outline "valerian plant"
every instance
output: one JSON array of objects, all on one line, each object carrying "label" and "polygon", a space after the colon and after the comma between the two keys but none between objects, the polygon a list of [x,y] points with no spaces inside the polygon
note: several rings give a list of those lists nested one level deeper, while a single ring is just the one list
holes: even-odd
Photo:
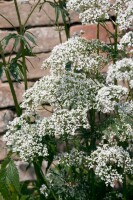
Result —
[{"label": "valerian plant", "polygon": [[[0,13],[0,16],[9,23],[13,31],[3,38],[0,42],[0,79],[4,72],[8,81],[12,96],[14,101],[14,105],[16,113],[20,118],[21,122],[23,121],[26,126],[26,120],[28,120],[27,115],[22,115],[22,109],[20,106],[14,86],[14,80],[21,84],[23,80],[25,90],[29,89],[28,88],[27,67],[27,60],[32,65],[28,57],[36,55],[33,52],[33,46],[37,45],[36,43],[36,39],[33,34],[29,32],[27,24],[34,11],[38,8],[39,13],[39,8],[42,9],[44,4],[46,3],[50,4],[54,9],[55,7],[55,12],[56,18],[53,25],[59,28],[59,18],[61,14],[64,25],[64,27],[67,38],[69,37],[68,27],[69,15],[66,9],[66,5],[65,1],[54,2],[43,0],[44,1],[39,0],[31,1],[30,0],[26,1],[20,1],[14,0],[13,2],[16,13],[16,15],[18,22],[18,27],[15,27],[12,21],[11,21],[4,15]],[[0,166],[0,199],[12,200],[25,199],[37,199],[39,195],[34,192],[32,194],[32,190],[38,190],[34,186],[34,181],[32,185],[32,189],[29,188],[29,181],[22,183],[19,182],[19,177],[17,169],[12,158],[13,151],[10,151],[7,157]],[[31,3],[31,9],[28,14],[24,22],[23,22],[20,10],[21,10],[21,3]],[[43,149],[42,155],[46,149],[46,154],[48,157],[47,149],[45,145],[41,148],[39,143],[38,147],[36,146],[37,149],[34,149],[34,153],[40,149],[40,153]],[[13,43],[12,48],[10,53],[9,51],[8,60],[7,57],[6,49],[11,40]],[[29,140],[29,144],[36,140],[37,138]],[[55,142],[49,141],[49,146]],[[23,156],[22,160],[27,160],[27,158]],[[27,132],[31,128],[27,126]],[[60,40],[61,42],[61,35],[59,31]],[[35,168],[38,168],[37,164]],[[33,132],[36,130],[34,128]]]},{"label": "valerian plant", "polygon": [[[79,16],[83,24],[93,23],[97,23],[97,39],[88,41],[80,36],[74,36],[64,43],[59,45],[54,48],[49,58],[43,62],[42,69],[50,68],[50,76],[45,76],[35,83],[35,85],[24,93],[21,108],[25,109],[21,117],[17,117],[9,124],[5,139],[9,150],[17,154],[21,159],[35,165],[34,166],[37,177],[37,195],[36,199],[75,200],[94,200],[98,199],[103,200],[128,200],[133,198],[133,194],[132,190],[133,184],[133,82],[132,31],[127,31],[131,28],[133,17],[132,12],[133,4],[133,0],[90,0],[69,0],[66,8],[79,12]],[[109,45],[99,41],[99,26],[104,27],[113,42]],[[45,109],[46,104],[51,106],[51,117],[45,118],[40,115],[39,109]],[[109,31],[105,21],[110,19],[113,24],[115,29],[114,33]],[[48,162],[45,175],[42,170],[42,165],[43,159]],[[102,69],[108,65],[107,75],[103,74]],[[59,145],[64,145],[64,151],[59,151]],[[115,18],[110,17],[112,12]]]}]

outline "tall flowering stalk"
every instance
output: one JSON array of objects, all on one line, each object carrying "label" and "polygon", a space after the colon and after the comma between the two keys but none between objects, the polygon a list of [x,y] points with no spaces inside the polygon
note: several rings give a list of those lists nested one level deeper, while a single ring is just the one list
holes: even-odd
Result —
[{"label": "tall flowering stalk", "polygon": [[[112,1],[98,0],[69,0],[66,8],[78,11],[81,19],[82,23],[96,23],[98,28],[97,39],[89,41],[78,36],[72,37],[66,42],[59,45],[54,48],[49,58],[44,61],[42,67],[44,69],[50,68],[51,75],[45,76],[34,84],[34,86],[25,92],[21,106],[25,111],[23,115],[10,122],[5,138],[7,145],[11,151],[19,155],[21,159],[37,166],[38,171],[37,181],[41,183],[39,199],[78,200],[99,200],[119,199],[127,200],[133,197],[132,189],[133,167],[133,77],[132,40],[132,32],[124,33],[131,26],[132,18],[132,0],[116,0]],[[115,29],[115,33],[110,33],[114,39],[114,43],[109,45],[99,41],[99,25],[101,25],[109,32],[105,24],[106,19],[111,19]],[[44,108],[46,104],[51,106],[51,117],[45,118],[39,115],[39,109]],[[47,160],[46,174],[44,175],[41,169],[42,160]],[[107,75],[102,74],[102,69],[108,64]],[[114,21],[110,16],[110,11],[116,16]],[[60,151],[59,145],[63,145],[63,150]]]}]

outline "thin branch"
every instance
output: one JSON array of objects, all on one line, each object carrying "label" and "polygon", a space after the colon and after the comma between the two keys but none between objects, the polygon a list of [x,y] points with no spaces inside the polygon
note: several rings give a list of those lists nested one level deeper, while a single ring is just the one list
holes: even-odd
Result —
[{"label": "thin branch", "polygon": [[25,22],[24,23],[24,27],[25,27],[30,17],[40,2],[42,0],[38,0],[38,1],[33,8],[29,14]]},{"label": "thin branch", "polygon": [[17,31],[16,27],[2,14],[0,14],[0,16],[4,18],[13,28]]}]

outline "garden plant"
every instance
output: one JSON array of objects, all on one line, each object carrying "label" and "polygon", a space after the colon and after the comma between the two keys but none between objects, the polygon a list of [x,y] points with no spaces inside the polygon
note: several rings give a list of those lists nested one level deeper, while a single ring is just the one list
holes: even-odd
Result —
[{"label": "garden plant", "polygon": [[[7,172],[6,187],[0,188],[0,192],[6,200],[9,195],[13,195],[12,188],[7,190],[8,186],[13,186],[13,189],[17,191],[11,199],[60,200],[128,200],[133,199],[133,61],[132,57],[133,49],[133,34],[132,30],[133,14],[133,0],[69,0],[62,5],[69,10],[73,10],[79,13],[79,17],[82,24],[88,24],[92,23],[97,25],[97,39],[88,41],[82,36],[82,32],[78,35],[76,34],[65,42],[54,47],[50,57],[43,62],[42,69],[50,69],[50,75],[45,76],[35,83],[33,87],[26,90],[23,96],[23,100],[21,106],[22,114],[9,123],[8,129],[4,138],[9,149],[9,156],[3,163],[2,167],[3,173]],[[13,153],[17,154],[22,161],[25,161],[34,166],[37,179],[29,184],[24,183],[22,184],[14,182],[19,179],[10,179],[9,169],[14,173],[15,169],[12,164],[10,156]],[[107,31],[110,42],[110,45],[99,40],[100,32],[100,25]],[[51,117],[45,118],[38,114],[40,109],[46,109],[46,105],[50,106]],[[109,31],[106,21],[111,20],[114,27],[114,33]],[[45,174],[42,169],[43,160],[48,161]],[[107,67],[107,72],[106,74],[101,70]],[[61,144],[64,149],[60,151]]]}]

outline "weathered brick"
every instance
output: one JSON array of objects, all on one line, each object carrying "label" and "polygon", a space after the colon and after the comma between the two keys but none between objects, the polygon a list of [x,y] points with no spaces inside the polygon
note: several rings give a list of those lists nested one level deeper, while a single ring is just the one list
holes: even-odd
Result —
[{"label": "weathered brick", "polygon": [[[12,106],[14,106],[14,103],[11,92],[10,93],[10,89],[8,83],[0,83],[0,108],[4,108]],[[22,100],[22,96],[24,92],[24,85],[23,83],[19,84],[21,83],[14,83],[14,87],[16,92],[18,101],[21,102]],[[33,85],[33,83],[29,82],[29,86]]]},{"label": "weathered brick", "polygon": [[[71,26],[70,30],[70,34],[71,36],[75,34],[80,34],[81,29],[84,33],[83,32],[82,37],[88,40],[96,39],[97,37],[97,25],[93,24],[89,24],[91,25],[79,25]],[[106,30],[100,25],[99,31],[100,30],[99,36],[100,40],[106,42],[106,43],[110,43],[109,36]],[[106,28],[111,32],[114,33],[114,29],[112,24],[111,22],[107,22],[106,24]]]},{"label": "weathered brick", "polygon": [[[44,76],[49,74],[49,70],[47,70],[41,69],[41,66],[44,60],[50,56],[50,54],[48,53],[41,53],[43,54],[38,54],[34,57],[27,57],[26,62],[28,71],[27,72],[27,76],[28,80],[36,80]],[[1,78],[2,82],[6,82],[7,80],[6,76],[5,75],[4,73],[3,76]],[[9,58],[7,55],[6,59],[8,60]],[[11,58],[12,59],[14,56],[11,57]]]},{"label": "weathered brick", "polygon": [[[31,165],[27,170],[27,168],[29,164],[25,162],[21,161],[15,161],[15,163],[19,172],[20,181],[33,180],[37,179],[36,178],[36,177],[33,165]],[[47,162],[45,161],[43,161],[42,168],[42,169],[45,174],[46,166],[47,166]]]},{"label": "weathered brick", "polygon": [[5,132],[7,124],[8,124],[8,122],[12,120],[14,116],[14,113],[10,110],[1,110],[0,113],[0,134]]},{"label": "weathered brick", "polygon": [[[42,8],[40,12],[39,10],[39,6],[35,9],[33,13],[29,19],[27,23],[27,26],[33,27],[34,26],[55,25],[55,18],[56,20],[55,14],[55,10],[52,6],[47,3],[45,3],[43,7],[43,10]],[[11,2],[4,2],[0,4],[0,13],[6,17],[15,27],[18,27],[19,25],[15,8],[13,1]],[[22,23],[24,23],[33,6],[37,2],[32,1],[31,0],[29,5],[28,2],[29,1],[23,0],[24,1],[20,0],[18,6],[19,4],[19,9]],[[10,28],[12,27],[1,15],[0,18],[0,28]],[[71,11],[70,14],[71,21],[72,23],[78,21],[78,15],[74,12]],[[59,22],[61,25],[62,21],[62,19],[60,16],[59,18]],[[9,9],[10,7],[10,11]]]},{"label": "weathered brick", "polygon": [[[33,53],[41,53],[48,52],[52,50],[54,46],[60,43],[59,37],[59,33],[56,29],[55,27],[42,27],[40,28],[32,28],[27,31],[31,32],[34,36],[35,40],[37,44],[37,46],[36,46],[30,42],[28,42],[32,45],[30,46],[35,48],[33,48]],[[5,50],[5,53],[10,53],[12,51],[13,45],[14,40],[12,39],[11,39],[8,45]],[[14,33],[14,31],[10,32],[11,31],[0,31],[0,40],[2,39],[10,33]],[[64,31],[61,31],[62,42],[66,40],[66,36]]]},{"label": "weathered brick", "polygon": [[42,117],[50,117],[52,115],[53,111],[51,106],[45,105],[44,105],[42,109],[42,107],[38,107],[37,113]]},{"label": "weathered brick", "polygon": [[2,137],[0,137],[0,160],[2,160],[6,157],[7,153],[6,145],[5,142],[4,142]]},{"label": "weathered brick", "polygon": [[[38,46],[35,46],[35,48],[33,50],[34,53],[37,53],[48,52],[52,50],[54,46],[60,43],[59,37],[59,33],[57,29],[54,27],[43,27],[41,28],[33,28],[28,30],[31,32],[34,36],[35,34],[35,38]],[[66,36],[64,31],[61,32],[62,41],[65,41],[66,40]]]}]

